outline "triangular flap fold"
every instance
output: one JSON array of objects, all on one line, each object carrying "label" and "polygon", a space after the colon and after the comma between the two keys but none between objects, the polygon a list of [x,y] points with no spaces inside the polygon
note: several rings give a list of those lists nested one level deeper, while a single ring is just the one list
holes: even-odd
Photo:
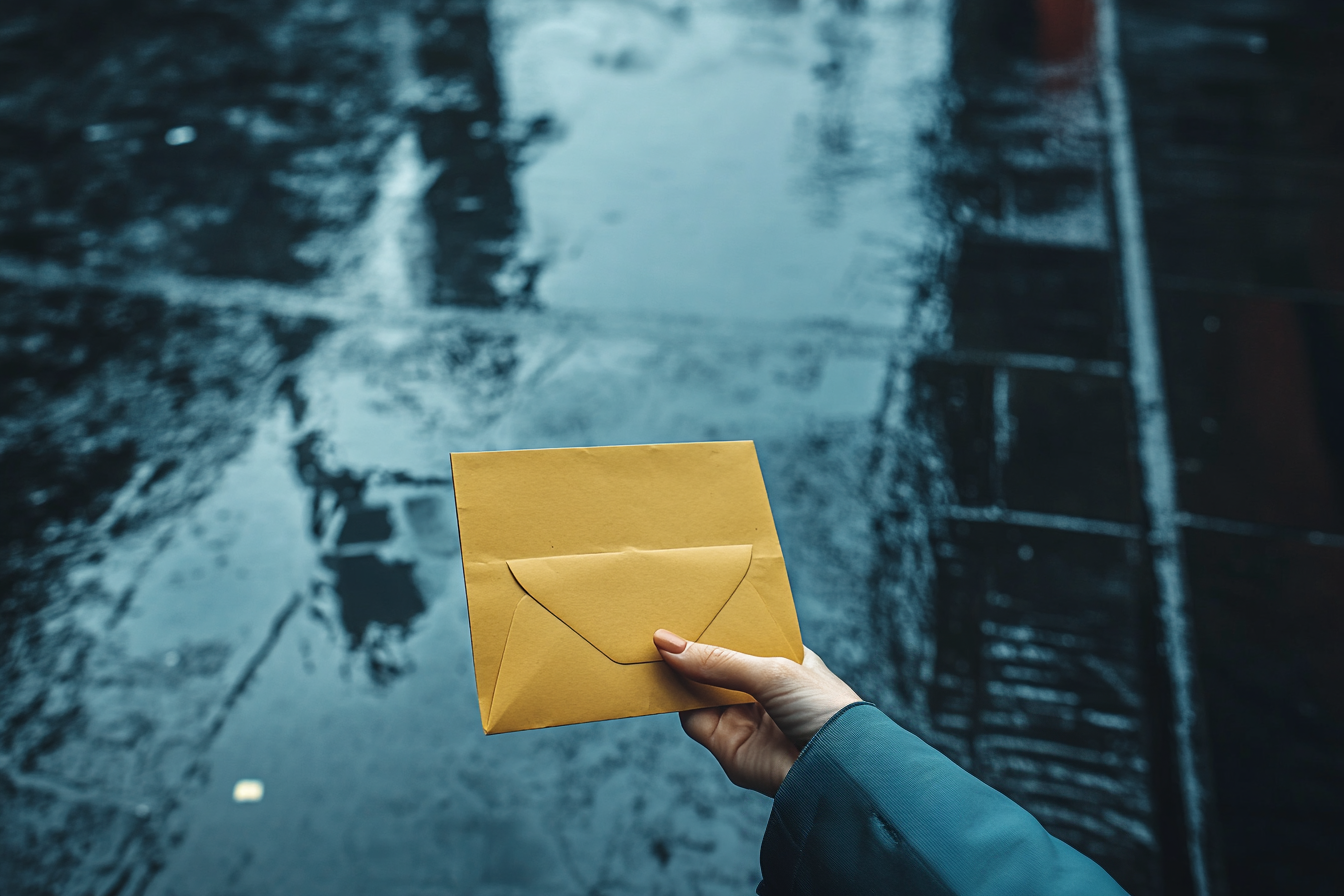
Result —
[{"label": "triangular flap fold", "polygon": [[509,560],[508,565],[516,580],[528,594],[614,662],[625,664],[655,662],[661,659],[652,642],[652,633],[660,627],[697,640],[741,583],[751,563],[752,545],[730,545],[664,550],[641,550]]},{"label": "triangular flap fold", "polygon": [[759,593],[749,581],[744,581],[734,595],[699,638],[703,643],[727,648],[760,657],[785,657],[801,663],[803,657],[797,654],[764,603]]}]

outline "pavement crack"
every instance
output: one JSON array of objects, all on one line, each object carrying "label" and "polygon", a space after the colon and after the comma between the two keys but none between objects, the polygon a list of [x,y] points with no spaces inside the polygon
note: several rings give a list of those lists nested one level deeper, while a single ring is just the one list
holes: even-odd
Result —
[{"label": "pavement crack", "polygon": [[266,637],[246,664],[239,677],[230,689],[212,718],[200,743],[201,750],[208,748],[222,729],[230,713],[278,642],[287,624],[302,604],[302,596],[295,592],[273,620]]}]

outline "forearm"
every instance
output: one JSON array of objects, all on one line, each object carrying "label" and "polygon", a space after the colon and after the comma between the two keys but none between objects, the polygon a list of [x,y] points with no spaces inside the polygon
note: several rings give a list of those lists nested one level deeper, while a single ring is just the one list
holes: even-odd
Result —
[{"label": "forearm", "polygon": [[999,896],[1003,894],[1123,896],[1123,890],[1096,864],[1048,834],[1030,814],[965,771],[868,704],[855,704],[838,713],[809,743],[780,788],[762,848],[763,894],[899,892],[911,896]]}]

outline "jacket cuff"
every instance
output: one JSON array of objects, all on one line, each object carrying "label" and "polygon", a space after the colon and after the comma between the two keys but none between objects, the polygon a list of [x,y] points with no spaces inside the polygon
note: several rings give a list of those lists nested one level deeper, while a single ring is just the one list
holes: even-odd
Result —
[{"label": "jacket cuff", "polygon": [[790,891],[801,854],[801,848],[808,836],[823,782],[823,758],[836,740],[843,738],[846,716],[857,707],[876,707],[868,701],[857,701],[838,710],[808,742],[787,774],[776,795],[761,847],[761,863],[762,881],[757,890],[758,896],[782,896]]}]

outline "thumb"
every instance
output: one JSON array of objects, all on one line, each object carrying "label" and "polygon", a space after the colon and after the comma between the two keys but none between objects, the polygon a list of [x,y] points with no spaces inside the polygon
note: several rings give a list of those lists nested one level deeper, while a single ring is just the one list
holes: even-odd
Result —
[{"label": "thumb", "polygon": [[799,669],[797,664],[783,658],[762,658],[725,648],[689,641],[660,628],[653,636],[654,642],[666,663],[685,678],[703,684],[744,692],[760,700],[761,696],[773,690],[790,671],[785,665]]}]

